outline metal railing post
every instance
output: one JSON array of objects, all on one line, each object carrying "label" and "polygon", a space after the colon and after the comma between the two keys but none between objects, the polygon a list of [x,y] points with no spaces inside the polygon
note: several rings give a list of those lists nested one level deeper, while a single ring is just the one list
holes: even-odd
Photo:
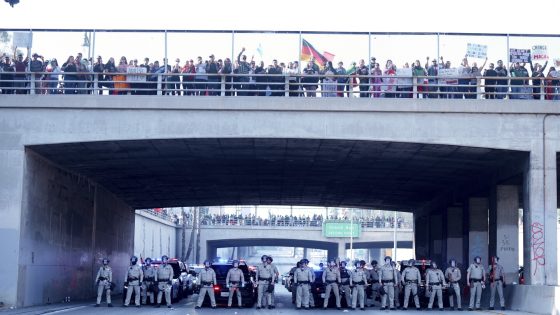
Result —
[{"label": "metal railing post", "polygon": [[289,76],[287,75],[283,78],[285,79],[284,86],[284,95],[285,97],[289,97]]},{"label": "metal railing post", "polygon": [[93,88],[93,94],[96,95],[98,94],[98,74],[96,73],[94,73]]},{"label": "metal railing post", "polygon": [[161,96],[162,94],[162,74],[158,74],[157,81],[157,95]]},{"label": "metal railing post", "polygon": [[221,85],[220,92],[221,90],[220,94],[221,96],[225,96],[225,76],[223,75],[221,75]]},{"label": "metal railing post", "polygon": [[418,98],[418,89],[417,82],[416,77],[415,79],[413,75],[413,98]]},{"label": "metal railing post", "polygon": [[36,94],[35,91],[35,74],[33,73],[31,73],[30,78],[30,85],[29,90],[30,88],[30,94],[32,95]]},{"label": "metal railing post", "polygon": [[540,100],[545,100],[545,87],[544,82],[545,84],[544,80],[540,80]]},{"label": "metal railing post", "polygon": [[476,77],[477,82],[476,93],[476,99],[483,99],[483,96],[481,82],[481,77]]}]

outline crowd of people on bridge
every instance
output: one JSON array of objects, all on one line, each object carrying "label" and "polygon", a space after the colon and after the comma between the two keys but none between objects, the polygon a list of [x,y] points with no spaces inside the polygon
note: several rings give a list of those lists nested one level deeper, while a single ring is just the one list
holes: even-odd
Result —
[{"label": "crowd of people on bridge", "polygon": [[[484,86],[483,97],[487,99],[535,99],[560,100],[559,76],[556,67],[532,62],[529,58],[530,73],[525,63],[511,63],[509,67],[500,60],[495,64],[487,60],[481,65],[471,61],[465,56],[458,67],[458,77],[436,78],[442,70],[451,68],[451,61],[426,57],[424,66],[419,60],[404,63],[401,67],[411,69],[412,77],[397,77],[398,66],[390,59],[381,65],[373,56],[369,63],[362,59],[347,66],[341,61],[336,64],[328,60],[322,67],[312,58],[300,66],[300,61],[282,62],[275,60],[269,65],[247,58],[243,48],[234,61],[229,58],[218,59],[212,54],[206,58],[187,59],[182,62],[178,57],[173,64],[164,59],[162,63],[145,58],[143,62],[123,56],[117,61],[112,57],[106,61],[99,55],[95,60],[84,58],[80,52],[60,63],[56,58],[46,58],[36,53],[26,57],[20,52],[12,56],[4,54],[0,62],[0,89],[3,94],[29,94],[33,90],[35,94],[103,94],[105,89],[110,94],[157,95],[159,90],[162,95],[235,96],[282,96],[286,93],[291,97],[334,97],[413,98],[413,85],[421,97],[436,98],[468,99],[477,98],[477,87]],[[129,69],[144,69],[130,73]]]},{"label": "crowd of people on bridge", "polygon": [[[321,227],[325,220],[342,220],[347,221],[352,220],[360,223],[363,228],[394,228],[395,219],[394,216],[371,216],[350,218],[349,216],[331,216],[325,217],[319,214],[307,215],[270,215],[264,218],[260,216],[253,215],[231,214],[206,214],[201,220],[201,225],[215,225],[238,226],[282,226],[305,227]],[[406,222],[400,214],[396,219],[397,224],[397,228],[411,228],[410,222]]]}]

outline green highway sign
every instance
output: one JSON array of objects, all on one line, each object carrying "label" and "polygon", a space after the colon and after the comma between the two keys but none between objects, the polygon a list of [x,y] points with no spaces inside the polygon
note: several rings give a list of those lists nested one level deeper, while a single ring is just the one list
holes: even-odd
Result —
[{"label": "green highway sign", "polygon": [[328,220],[323,223],[322,233],[324,237],[337,237],[341,238],[350,237],[358,238],[361,233],[361,227],[360,223],[356,222],[352,223],[352,225],[350,221],[332,220]]}]

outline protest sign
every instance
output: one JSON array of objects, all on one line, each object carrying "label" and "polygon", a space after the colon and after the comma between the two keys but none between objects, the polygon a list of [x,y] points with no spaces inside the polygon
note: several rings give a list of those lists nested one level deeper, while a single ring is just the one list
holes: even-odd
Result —
[{"label": "protest sign", "polygon": [[531,50],[527,49],[510,49],[510,62],[529,62],[529,59],[531,54]]},{"label": "protest sign", "polygon": [[468,43],[467,46],[467,51],[466,55],[469,57],[480,58],[478,59],[483,59],[487,58],[487,45],[482,45],[470,43]]},{"label": "protest sign", "polygon": [[397,82],[398,86],[411,86],[412,84],[412,69],[410,68],[400,68],[396,70]]},{"label": "protest sign", "polygon": [[457,84],[458,82],[458,76],[459,76],[457,68],[449,68],[445,69],[439,69],[438,72],[438,76],[441,78],[438,80],[440,84]]},{"label": "protest sign", "polygon": [[146,76],[144,75],[132,75],[135,74],[146,74],[148,70],[144,67],[128,67],[127,70],[127,82],[145,82],[146,80]]},{"label": "protest sign", "polygon": [[539,61],[541,60],[545,61],[549,59],[547,51],[547,46],[545,45],[534,45],[536,46],[532,46],[531,53],[531,59],[534,61]]},{"label": "protest sign", "polygon": [[28,48],[32,46],[32,33],[30,32],[14,32],[13,37],[13,45],[16,47],[26,47]]}]

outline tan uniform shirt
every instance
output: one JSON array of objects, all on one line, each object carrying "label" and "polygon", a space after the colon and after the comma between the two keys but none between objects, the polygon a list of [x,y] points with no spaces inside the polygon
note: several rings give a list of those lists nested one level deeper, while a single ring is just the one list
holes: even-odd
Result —
[{"label": "tan uniform shirt", "polygon": [[350,285],[356,284],[360,282],[362,282],[365,284],[367,284],[367,280],[368,272],[362,268],[359,268],[351,272],[350,283]]},{"label": "tan uniform shirt", "polygon": [[239,282],[243,283],[245,280],[244,281],[244,276],[242,270],[238,268],[231,268],[228,272],[226,278],[226,284],[229,284],[231,280],[232,281],[235,282]]},{"label": "tan uniform shirt", "polygon": [[[200,271],[199,275],[201,283],[204,282],[210,282],[213,284],[217,284],[215,271],[211,268],[206,269],[206,268]],[[206,285],[202,284],[203,286],[208,287],[212,285]]]},{"label": "tan uniform shirt", "polygon": [[379,282],[379,271],[377,267],[376,267],[372,269],[368,272],[369,279],[373,281],[374,283]]},{"label": "tan uniform shirt", "polygon": [[386,264],[379,269],[380,276],[380,280],[385,281],[387,281],[392,280],[396,282],[398,278],[397,279],[396,269],[390,264]]},{"label": "tan uniform shirt", "polygon": [[328,280],[329,281],[335,281],[339,283],[341,282],[340,271],[337,267],[329,267],[324,270],[322,276],[323,283],[324,283]]},{"label": "tan uniform shirt", "polygon": [[431,268],[427,270],[426,275],[426,284],[429,285],[435,285],[435,283],[440,283],[444,285],[446,285],[445,277],[440,269],[435,269]]},{"label": "tan uniform shirt", "polygon": [[461,273],[458,267],[448,267],[445,272],[445,278],[450,282],[458,282],[461,278]]},{"label": "tan uniform shirt", "polygon": [[158,268],[157,273],[157,280],[161,282],[171,280],[173,279],[173,273],[174,275],[173,268],[168,264],[164,265],[162,265]]},{"label": "tan uniform shirt", "polygon": [[156,270],[153,266],[149,265],[151,266],[146,267],[144,271],[144,280],[147,281],[157,281],[157,274]]},{"label": "tan uniform shirt", "polygon": [[408,267],[403,271],[402,276],[402,282],[411,281],[417,281],[419,282],[421,278],[421,276],[420,272],[418,268],[413,266],[414,267]]},{"label": "tan uniform shirt", "polygon": [[294,274],[294,283],[307,282],[313,282],[314,278],[314,276],[313,271],[309,268],[297,268]]},{"label": "tan uniform shirt", "polygon": [[[502,266],[498,264],[494,264],[493,267],[491,264],[489,267],[489,276],[491,281],[494,280],[496,281],[499,280],[503,280],[504,276],[504,271]],[[493,275],[493,279],[492,278]]]},{"label": "tan uniform shirt", "polygon": [[479,264],[471,264],[468,269],[467,272],[469,275],[470,279],[468,279],[469,282],[470,280],[471,279],[475,279],[482,280],[484,276],[485,272],[483,266]]},{"label": "tan uniform shirt", "polygon": [[143,280],[143,273],[142,268],[138,265],[133,265],[128,268],[125,278],[125,282],[127,282],[132,285],[139,284],[135,281],[142,282]]},{"label": "tan uniform shirt", "polygon": [[263,281],[263,279],[272,279],[269,281],[274,282],[274,281],[275,276],[274,271],[272,266],[267,264],[262,264],[258,266],[256,270],[256,277],[258,281]]},{"label": "tan uniform shirt", "polygon": [[97,280],[104,281],[99,279],[101,278],[105,278],[103,279],[109,282],[112,282],[112,270],[110,266],[101,266],[99,270],[96,277],[95,282],[99,281]]}]

